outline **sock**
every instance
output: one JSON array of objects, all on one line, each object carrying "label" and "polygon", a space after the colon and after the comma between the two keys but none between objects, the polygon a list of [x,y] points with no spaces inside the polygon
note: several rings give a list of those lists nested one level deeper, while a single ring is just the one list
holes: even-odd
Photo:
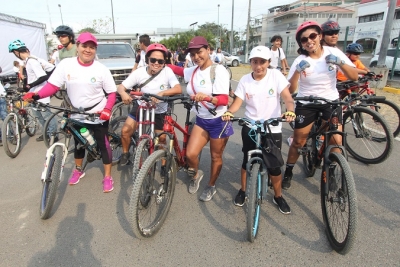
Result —
[{"label": "sock", "polygon": [[287,163],[286,166],[285,175],[289,175],[292,174],[292,170],[293,170],[295,164],[291,164]]}]

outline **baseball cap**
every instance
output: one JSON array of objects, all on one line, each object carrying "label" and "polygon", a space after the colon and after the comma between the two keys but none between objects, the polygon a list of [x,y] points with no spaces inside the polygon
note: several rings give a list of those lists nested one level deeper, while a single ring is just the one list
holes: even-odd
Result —
[{"label": "baseball cap", "polygon": [[185,53],[188,53],[190,49],[195,48],[200,48],[204,46],[208,46],[209,45],[207,41],[204,37],[200,36],[197,36],[193,38],[189,41],[188,47],[185,51]]},{"label": "baseball cap", "polygon": [[249,60],[256,57],[261,58],[267,60],[271,59],[271,52],[269,48],[265,46],[257,46],[252,49],[250,55]]},{"label": "baseball cap", "polygon": [[77,39],[77,42],[81,43],[85,43],[89,41],[90,41],[94,42],[97,47],[97,39],[89,32],[84,32],[80,34]]}]

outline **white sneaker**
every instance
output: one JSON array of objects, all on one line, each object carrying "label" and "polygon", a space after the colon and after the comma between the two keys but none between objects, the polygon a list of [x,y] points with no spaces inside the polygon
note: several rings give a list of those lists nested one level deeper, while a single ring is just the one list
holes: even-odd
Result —
[{"label": "white sneaker", "polygon": [[293,137],[291,136],[289,137],[288,137],[287,141],[289,146],[291,146],[291,145],[293,141]]}]

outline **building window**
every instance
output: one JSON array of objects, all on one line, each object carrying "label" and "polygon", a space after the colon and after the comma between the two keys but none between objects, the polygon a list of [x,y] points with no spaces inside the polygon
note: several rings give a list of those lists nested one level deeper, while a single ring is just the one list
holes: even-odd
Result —
[{"label": "building window", "polygon": [[396,11],[395,16],[394,16],[396,20],[399,19],[400,19],[400,10],[398,11]]},{"label": "building window", "polygon": [[[375,14],[363,16],[359,17],[359,23],[364,23],[376,21],[383,20],[383,16],[384,14],[383,12],[381,13]],[[351,18],[351,13],[350,16]]]}]

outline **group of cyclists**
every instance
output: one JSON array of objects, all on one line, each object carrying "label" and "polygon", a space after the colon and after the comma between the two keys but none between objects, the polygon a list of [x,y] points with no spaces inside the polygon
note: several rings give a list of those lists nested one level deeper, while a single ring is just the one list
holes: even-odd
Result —
[{"label": "group of cyclists", "polygon": [[[358,57],[363,50],[360,44],[349,44],[344,54],[336,45],[340,28],[336,22],[329,21],[321,25],[313,21],[306,21],[297,28],[296,35],[299,56],[295,59],[286,78],[286,65],[279,71],[275,62],[271,66],[273,56],[281,50],[282,38],[274,37],[274,47],[258,46],[252,49],[249,59],[252,72],[242,77],[235,92],[235,101],[228,108],[230,78],[227,70],[217,61],[219,50],[216,54],[206,39],[201,36],[194,37],[188,44],[185,52],[193,63],[191,67],[171,64],[170,53],[164,45],[157,43],[151,44],[148,36],[142,35],[139,39],[141,54],[129,77],[117,87],[108,69],[95,59],[97,44],[96,38],[89,32],[81,33],[76,40],[72,29],[67,26],[60,26],[54,31],[63,47],[59,52],[60,61],[47,81],[46,67],[38,60],[32,60],[27,47],[19,39],[10,43],[9,52],[24,61],[28,74],[28,93],[24,95],[25,100],[49,101],[49,97],[54,94],[65,84],[68,97],[75,108],[82,108],[89,113],[100,113],[100,120],[96,123],[82,119],[85,127],[92,129],[96,141],[101,151],[104,168],[103,192],[113,191],[113,179],[111,175],[111,153],[107,135],[108,121],[118,93],[125,104],[131,103],[132,99],[125,90],[140,85],[141,92],[167,96],[184,93],[193,95],[198,105],[192,109],[196,116],[196,123],[193,128],[187,147],[188,173],[191,179],[188,185],[189,194],[196,193],[204,176],[209,176],[208,182],[200,196],[201,201],[210,201],[216,193],[216,183],[223,165],[222,155],[230,137],[234,134],[232,124],[230,120],[245,102],[245,116],[253,121],[283,116],[288,122],[294,121],[293,141],[290,146],[284,176],[281,172],[281,166],[270,166],[268,170],[274,191],[273,202],[283,214],[288,214],[292,211],[282,195],[282,189],[289,189],[293,175],[293,168],[299,156],[298,151],[304,144],[313,123],[319,113],[323,112],[323,117],[326,121],[332,112],[330,105],[325,104],[295,103],[291,95],[297,90],[298,96],[317,96],[332,100],[340,98],[336,86],[338,71],[345,79],[357,80],[358,74],[370,71],[358,65]],[[137,111],[142,102],[136,101],[125,122],[121,132],[123,153],[119,164],[123,166],[129,164],[130,155],[129,150],[130,138],[138,126]],[[254,143],[248,135],[250,128],[242,127],[243,155],[240,179],[241,187],[233,201],[236,206],[243,206],[245,198],[247,152],[254,148]],[[69,180],[70,185],[76,185],[85,174],[82,169],[82,162],[85,155],[85,149],[74,149],[75,167]],[[200,169],[198,156],[207,143],[210,143],[211,168],[208,173]],[[153,99],[156,106],[155,131],[162,131],[166,104]],[[273,139],[280,149],[282,142],[282,124],[271,127],[271,134],[264,137]],[[175,75],[182,76],[187,84],[185,93],[178,81]],[[340,136],[334,136],[330,143],[341,143]],[[286,112],[281,111],[281,98],[286,106]],[[51,111],[47,110],[41,113],[44,120]],[[211,101],[203,101],[211,96]],[[210,110],[216,111],[213,115]]]}]

